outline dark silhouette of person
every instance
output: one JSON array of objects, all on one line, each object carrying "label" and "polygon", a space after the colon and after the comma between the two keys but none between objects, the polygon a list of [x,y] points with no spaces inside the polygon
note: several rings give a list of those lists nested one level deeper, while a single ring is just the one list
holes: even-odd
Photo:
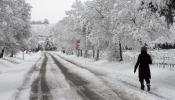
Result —
[{"label": "dark silhouette of person", "polygon": [[144,90],[144,86],[145,88],[144,83],[144,79],[146,82],[147,86],[147,90],[150,91],[150,84],[151,74],[149,64],[152,64],[152,60],[151,57],[147,52],[147,48],[148,47],[145,46],[141,47],[141,54],[139,54],[138,59],[135,66],[134,70],[134,74],[135,73],[139,65],[139,72],[138,70],[140,85],[141,83],[141,89]]}]

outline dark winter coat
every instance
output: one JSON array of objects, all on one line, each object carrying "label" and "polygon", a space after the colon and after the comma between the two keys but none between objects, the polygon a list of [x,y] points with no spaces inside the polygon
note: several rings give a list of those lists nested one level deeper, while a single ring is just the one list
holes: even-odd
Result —
[{"label": "dark winter coat", "polygon": [[150,79],[151,77],[150,69],[149,64],[152,64],[152,60],[150,55],[149,54],[148,55],[146,51],[144,52],[145,51],[141,52],[141,53],[138,57],[137,63],[136,63],[134,71],[136,71],[138,66],[139,66],[139,78]]}]

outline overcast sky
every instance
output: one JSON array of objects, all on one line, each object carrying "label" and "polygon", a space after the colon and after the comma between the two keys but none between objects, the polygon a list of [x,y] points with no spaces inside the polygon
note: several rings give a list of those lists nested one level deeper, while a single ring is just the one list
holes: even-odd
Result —
[{"label": "overcast sky", "polygon": [[30,3],[33,8],[32,9],[32,20],[44,20],[46,17],[50,22],[51,23],[56,23],[64,17],[65,17],[65,12],[66,10],[70,10],[71,8],[72,3],[76,0],[27,0],[28,2],[29,3]]}]

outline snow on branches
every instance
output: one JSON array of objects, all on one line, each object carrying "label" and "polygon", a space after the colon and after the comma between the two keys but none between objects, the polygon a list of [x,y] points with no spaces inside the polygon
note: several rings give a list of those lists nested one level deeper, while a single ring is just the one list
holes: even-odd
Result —
[{"label": "snow on branches", "polygon": [[[149,44],[150,42],[154,41],[161,36],[170,38],[173,32],[167,28],[167,24],[163,20],[167,18],[160,17],[159,13],[154,13],[153,9],[154,10],[158,10],[154,7],[159,3],[162,5],[157,7],[162,8],[164,0],[107,0],[93,0],[82,2],[80,0],[76,0],[73,5],[72,9],[66,12],[67,15],[62,21],[58,22],[57,29],[61,29],[59,33],[61,37],[66,37],[73,41],[80,40],[81,44],[80,49],[88,50],[92,49],[99,50],[106,50],[110,51],[114,53],[118,52],[126,47],[131,48],[136,48],[145,43]],[[113,56],[114,54],[109,53]],[[72,43],[74,42],[69,42]]]},{"label": "snow on branches", "polygon": [[[15,44],[18,45],[24,46],[25,44],[26,39],[30,36],[30,22],[29,24],[30,18],[30,10],[31,8],[29,4],[24,0],[0,0],[0,32],[1,36],[0,40],[4,42],[2,47],[4,46],[12,50],[12,48],[16,47]],[[6,45],[7,44],[9,45]]]}]

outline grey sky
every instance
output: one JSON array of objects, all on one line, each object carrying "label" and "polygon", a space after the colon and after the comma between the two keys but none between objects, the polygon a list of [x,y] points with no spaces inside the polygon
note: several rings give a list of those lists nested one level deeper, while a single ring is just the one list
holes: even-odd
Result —
[{"label": "grey sky", "polygon": [[31,5],[33,7],[32,10],[32,20],[44,20],[46,17],[50,22],[51,23],[55,23],[62,19],[64,16],[65,18],[65,11],[71,9],[71,7],[72,3],[76,0],[27,0]]}]

